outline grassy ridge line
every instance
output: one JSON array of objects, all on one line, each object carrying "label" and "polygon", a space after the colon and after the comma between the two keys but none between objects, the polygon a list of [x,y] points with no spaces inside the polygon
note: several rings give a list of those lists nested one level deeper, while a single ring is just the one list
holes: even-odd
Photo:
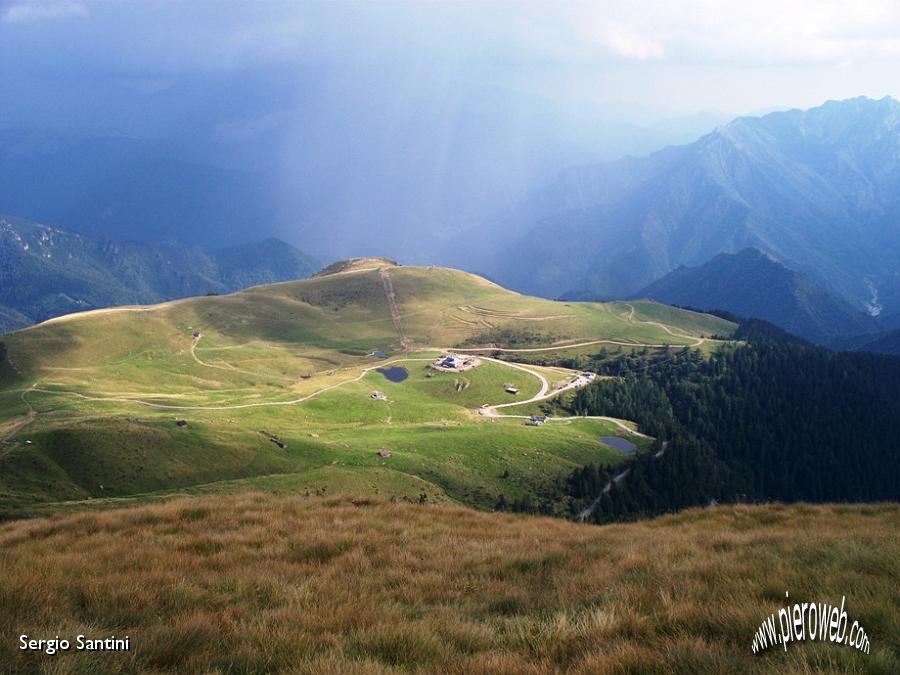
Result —
[{"label": "grassy ridge line", "polygon": [[[900,506],[773,505],[697,509],[641,523],[594,528],[555,520],[348,498],[317,499],[245,494],[240,496],[179,499],[143,507],[17,522],[0,527],[0,661],[11,671],[134,673],[168,671],[188,672],[523,673],[811,673],[895,673],[900,669],[900,597],[896,561],[900,556]],[[753,656],[749,646],[760,621],[783,605],[785,589],[798,601],[835,601],[846,595],[849,613],[865,627],[873,647],[870,655],[832,644],[803,643]],[[16,638],[26,626],[31,635],[129,635],[134,649],[120,654],[67,653],[51,657],[18,652]]]},{"label": "grassy ridge line", "polygon": [[94,318],[99,316],[122,313],[140,313],[151,312],[192,302],[196,298],[183,298],[147,305],[122,305],[75,312],[47,319],[39,323],[20,329],[16,333],[25,333],[41,329],[50,326],[62,324],[78,320]]},{"label": "grassy ridge line", "polygon": [[[8,336],[9,354],[15,357],[23,377],[32,380],[49,376],[65,382],[153,382],[153,374],[173,383],[190,383],[189,377],[201,376],[210,382],[239,382],[256,386],[265,375],[245,371],[242,360],[266,357],[271,378],[286,382],[300,373],[317,371],[295,348],[331,361],[335,366],[351,365],[361,359],[347,355],[389,344],[397,339],[378,271],[362,271],[256,288],[228,296],[181,301],[135,310],[101,310],[102,323],[92,314],[73,315]],[[640,311],[659,315],[637,322],[602,304],[572,304],[571,314],[559,315],[559,303],[522,296],[463,272],[419,268],[394,268],[391,273],[398,306],[410,338],[423,345],[457,344],[480,336],[484,327],[462,327],[448,318],[452,309],[461,307],[464,297],[495,308],[490,328],[544,343],[579,342],[579,335],[623,346],[655,345],[667,342],[697,344],[704,334],[727,333],[731,324],[715,318],[654,306],[650,303],[639,304]],[[204,370],[191,349],[191,331],[200,330],[213,347],[235,347],[224,366],[213,363]],[[516,322],[523,317],[574,316],[541,323],[522,334]],[[677,335],[669,335],[661,326],[676,325]],[[248,351],[236,347],[253,342],[256,346]]]}]

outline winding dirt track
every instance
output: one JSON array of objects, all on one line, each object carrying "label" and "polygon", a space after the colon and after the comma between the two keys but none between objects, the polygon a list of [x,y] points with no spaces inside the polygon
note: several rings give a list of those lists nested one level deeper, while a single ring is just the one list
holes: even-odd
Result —
[{"label": "winding dirt track", "polygon": [[231,372],[237,372],[256,376],[256,374],[249,371],[242,370],[232,366],[224,366],[208,363],[201,360],[196,353],[196,349],[200,342],[203,336],[202,333],[192,339],[190,350],[190,354],[193,360],[201,366]]},{"label": "winding dirt track", "polygon": [[28,392],[36,390],[34,385],[21,392],[20,398],[27,408],[26,417],[18,423],[14,424],[1,440],[5,441],[11,438],[24,427],[31,423],[37,414],[37,413],[32,405],[25,396]]},{"label": "winding dirt track", "polygon": [[667,325],[659,322],[651,321],[635,321],[634,318],[635,309],[632,304],[626,303],[630,310],[629,314],[626,318],[631,322],[657,326],[672,336],[697,340],[697,342],[690,346],[697,346],[701,345],[705,342],[705,338],[695,338],[695,336],[687,335],[675,332]]},{"label": "winding dirt track", "polygon": [[[497,410],[541,401],[552,398],[566,391],[577,387],[570,384],[552,391],[546,378],[540,373],[522,364],[513,363],[489,357],[479,356],[478,358],[528,373],[540,381],[541,387],[538,393],[527,400],[491,405],[478,410],[479,414],[486,417],[497,418],[529,419],[530,415],[497,414]],[[567,416],[565,417],[550,417],[548,421],[567,421],[589,419],[611,422],[626,433],[648,439],[653,438],[633,429],[619,419],[605,416]],[[459,354],[464,357],[469,354]]]},{"label": "winding dirt track", "polygon": [[538,393],[530,399],[526,401],[518,401],[490,406],[481,410],[493,410],[532,402],[542,400],[551,396],[555,395],[555,392],[548,394],[550,387],[549,383],[543,375],[521,364],[507,362],[494,358],[481,356],[480,359],[510,367],[527,373],[538,379],[541,383],[541,387]]},{"label": "winding dirt track", "polygon": [[[495,410],[528,404],[555,397],[565,391],[576,387],[570,384],[549,392],[549,384],[543,375],[521,364],[516,364],[483,356],[479,358],[515,368],[530,374],[540,380],[542,384],[541,390],[534,396],[526,400],[500,404],[479,408],[479,414],[486,417],[499,418],[529,419],[531,415],[498,414]],[[548,421],[567,421],[587,419],[600,420],[613,423],[627,433],[645,438],[652,438],[629,427],[620,419],[604,416],[567,416],[565,417],[549,417]]]},{"label": "winding dirt track", "polygon": [[[584,523],[594,512],[599,504],[603,496],[609,492],[612,488],[614,483],[618,483],[626,477],[630,473],[630,468],[626,468],[610,480],[603,489],[598,497],[585,509],[581,512],[577,518],[578,522]],[[661,449],[652,456],[656,459],[661,458],[664,454],[669,445],[669,441],[663,441]]]},{"label": "winding dirt track", "polygon": [[[281,406],[290,406],[299,404],[342,386],[362,380],[369,372],[389,365],[413,361],[432,361],[432,358],[421,358],[405,357],[388,361],[364,368],[358,376],[330,385],[305,396],[285,401],[260,401],[249,403],[222,405],[180,405],[159,403],[142,399],[112,395],[91,395],[74,392],[59,391],[41,388],[35,384],[22,394],[23,399],[28,390],[53,395],[67,396],[94,402],[130,403],[160,410],[185,411],[219,411]],[[527,400],[500,404],[479,409],[479,414],[486,417],[501,418],[528,419],[528,415],[514,415],[498,414],[496,410],[535,402],[554,397],[571,387],[549,391],[550,385],[542,374],[522,365],[482,356],[478,358],[525,372],[539,380],[542,386],[536,395]],[[572,416],[570,417],[551,417],[551,421],[558,422],[585,419],[592,419],[610,422],[629,434],[647,438],[651,438],[626,425],[622,420],[603,416]],[[30,403],[26,402],[30,410],[27,419],[14,429],[10,436],[32,421],[36,414]],[[161,392],[150,395],[164,397],[168,395]]]},{"label": "winding dirt track", "polygon": [[[532,348],[507,348],[491,347],[467,348],[467,351],[474,352],[530,353],[554,351],[603,344],[613,344],[618,346],[635,347],[644,347],[661,348],[672,345],[630,342],[605,339],[598,339],[574,343],[557,345],[548,347]],[[698,347],[705,343],[705,338],[678,333],[665,324],[653,321],[638,321],[634,320],[635,310],[633,305],[626,303],[630,310],[625,319],[633,323],[641,323],[658,327],[672,336],[697,341],[692,344],[685,346]]]}]

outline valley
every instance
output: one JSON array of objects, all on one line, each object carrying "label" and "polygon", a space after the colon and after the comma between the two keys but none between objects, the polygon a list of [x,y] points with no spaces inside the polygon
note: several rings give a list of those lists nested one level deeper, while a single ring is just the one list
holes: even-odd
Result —
[{"label": "valley", "polygon": [[[183,493],[236,492],[250,489],[317,494],[349,492],[493,508],[495,501],[538,497],[577,467],[593,462],[616,465],[625,455],[599,439],[625,433],[643,449],[653,442],[616,419],[560,419],[538,428],[523,424],[537,402],[554,395],[578,374],[569,369],[509,363],[517,351],[578,352],[598,346],[622,350],[666,345],[710,349],[718,343],[704,336],[728,334],[734,325],[718,318],[648,303],[559,303],[518,295],[473,275],[446,269],[396,266],[388,261],[363,259],[308,280],[260,287],[227,296],[197,298],[146,307],[115,308],[66,316],[4,337],[7,354],[3,385],[2,509],[7,515]],[[429,363],[449,350],[477,355],[482,365],[464,372],[438,372]],[[409,378],[392,383],[377,370],[386,366],[405,368]],[[389,276],[397,312],[392,312],[383,277]],[[505,361],[488,356],[507,349]]]}]

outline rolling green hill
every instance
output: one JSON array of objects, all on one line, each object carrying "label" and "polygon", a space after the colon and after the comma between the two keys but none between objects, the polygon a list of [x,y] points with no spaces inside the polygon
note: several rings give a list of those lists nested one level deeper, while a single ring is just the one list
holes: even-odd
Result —
[{"label": "rolling green hill", "polygon": [[[525,401],[572,378],[572,371],[511,365],[488,358],[496,349],[547,350],[662,348],[664,344],[713,350],[718,343],[702,336],[730,334],[735,325],[715,317],[649,303],[561,303],[522,296],[473,275],[449,269],[391,266],[384,260],[358,260],[311,279],[253,288],[233,295],[196,298],[151,306],[104,309],[59,318],[3,337],[4,357],[0,363],[0,506],[9,513],[48,508],[60,501],[129,497],[178,491],[205,492],[247,490],[330,493],[345,491],[458,502],[490,509],[501,494],[508,500],[541,495],[575,467],[591,462],[616,463],[623,457],[598,437],[629,431],[610,420],[573,419],[538,428],[526,427],[521,419],[478,415],[477,406]],[[471,371],[444,374],[429,367],[430,361],[453,346],[481,357],[481,365]],[[405,367],[409,379],[390,383],[375,367]],[[651,440],[635,437],[641,448]],[[387,400],[371,397],[378,390]]]}]

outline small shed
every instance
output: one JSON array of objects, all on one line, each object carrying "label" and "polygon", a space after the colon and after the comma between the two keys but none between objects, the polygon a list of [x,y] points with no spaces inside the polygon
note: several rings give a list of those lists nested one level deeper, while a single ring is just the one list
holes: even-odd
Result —
[{"label": "small shed", "polygon": [[544,424],[548,420],[548,416],[531,416],[529,420],[526,421],[526,424],[530,426],[540,426]]},{"label": "small shed", "polygon": [[388,450],[383,449],[378,451],[378,456],[385,458],[391,457],[392,453]]},{"label": "small shed", "polygon": [[517,394],[519,393],[519,389],[513,386],[507,386],[505,389],[506,392],[512,394]]},{"label": "small shed", "polygon": [[386,395],[383,391],[377,390],[370,393],[370,397],[375,400],[385,400],[387,399]]},{"label": "small shed", "polygon": [[179,428],[187,428],[189,423],[185,420],[178,420],[177,419],[176,424]]}]

